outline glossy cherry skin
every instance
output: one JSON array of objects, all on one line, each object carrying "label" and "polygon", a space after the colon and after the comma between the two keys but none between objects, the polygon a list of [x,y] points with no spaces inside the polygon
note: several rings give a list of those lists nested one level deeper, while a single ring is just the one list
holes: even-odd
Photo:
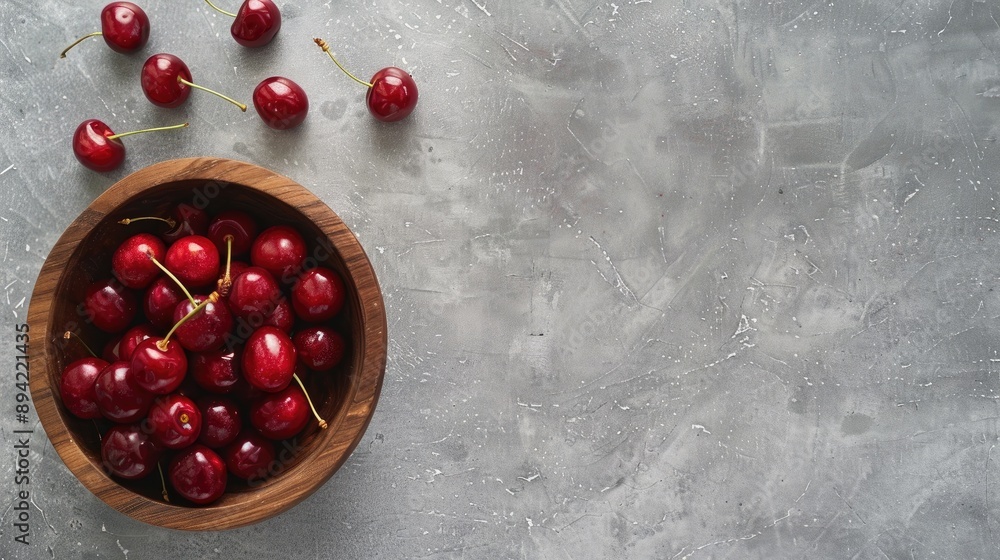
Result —
[{"label": "glossy cherry skin", "polygon": [[299,386],[295,384],[287,387],[283,390],[276,393],[267,394],[252,403],[250,407],[250,423],[263,435],[271,439],[278,440],[289,438],[300,432],[306,425],[310,416],[310,409],[307,399]]},{"label": "glossy cherry skin", "polygon": [[98,328],[106,332],[115,333],[125,330],[131,323],[136,315],[138,304],[135,294],[123,286],[117,280],[110,279],[94,282],[86,288],[83,301],[78,311]]},{"label": "glossy cherry skin", "polygon": [[117,360],[130,361],[136,347],[145,339],[157,336],[159,333],[149,324],[141,324],[133,327],[126,331],[118,341],[112,351]]},{"label": "glossy cherry skin", "polygon": [[181,78],[192,83],[192,75],[187,65],[180,59],[174,55],[163,53],[153,55],[147,59],[142,68],[140,78],[141,87],[148,100],[155,105],[167,108],[176,108],[185,102],[191,93],[191,88],[178,80]]},{"label": "glossy cherry skin", "polygon": [[254,327],[260,326],[266,318],[270,316],[278,304],[284,297],[278,284],[271,273],[260,267],[250,267],[233,280],[228,300],[229,306],[234,315],[249,322]]},{"label": "glossy cherry skin", "polygon": [[198,386],[211,393],[220,394],[231,393],[241,379],[240,371],[241,363],[240,354],[226,349],[222,349],[208,352],[196,353],[191,356],[189,372]]},{"label": "glossy cherry skin", "polygon": [[179,239],[171,245],[167,251],[164,264],[188,289],[205,287],[210,285],[214,285],[219,276],[220,256],[214,244],[208,238],[198,235],[191,235]]},{"label": "glossy cherry skin", "polygon": [[145,292],[143,298],[143,310],[147,318],[153,326],[162,330],[166,330],[173,326],[173,313],[178,304],[185,299],[184,294],[172,279],[162,275],[154,281]]},{"label": "glossy cherry skin", "polygon": [[223,495],[226,488],[227,472],[225,463],[217,453],[202,444],[195,444],[190,447],[181,451],[171,462],[168,471],[168,477],[174,490],[183,497],[192,502],[203,505],[213,502]]},{"label": "glossy cherry skin", "polygon": [[411,114],[417,104],[418,96],[417,86],[411,75],[396,67],[388,67],[380,70],[371,78],[370,82],[373,86],[367,91],[366,100],[370,113],[378,120],[384,122],[392,122],[400,120]]},{"label": "glossy cherry skin", "polygon": [[[176,329],[175,334],[177,340],[185,349],[194,352],[202,352],[219,349],[225,341],[226,336],[231,332],[233,325],[233,318],[226,304],[220,301],[210,302],[188,319]],[[195,308],[189,300],[183,299],[174,310],[173,321],[177,323]],[[199,304],[208,297],[197,295],[194,300]]]},{"label": "glossy cherry skin", "polygon": [[109,139],[115,134],[107,124],[95,119],[89,119],[82,122],[75,131],[72,140],[73,153],[80,163],[89,169],[99,172],[108,172],[114,170],[122,164],[126,154],[124,144],[118,139]]},{"label": "glossy cherry skin", "polygon": [[232,474],[240,478],[262,480],[268,476],[268,470],[276,457],[273,443],[252,428],[243,428],[233,442],[222,451],[227,467]]},{"label": "glossy cherry skin", "polygon": [[60,380],[60,396],[63,404],[74,416],[84,419],[94,419],[102,416],[96,400],[96,396],[94,387],[96,379],[108,364],[108,362],[99,358],[87,357],[75,361],[66,366],[62,372]]},{"label": "glossy cherry skin", "polygon": [[264,123],[271,128],[279,130],[291,129],[301,124],[307,116],[309,104],[306,93],[298,84],[287,78],[274,76],[263,80],[255,89],[252,97],[254,106]]},{"label": "glossy cherry skin", "polygon": [[264,325],[275,326],[287,334],[290,334],[294,326],[295,320],[295,315],[291,305],[287,298],[282,298],[278,303],[273,312],[264,321]]},{"label": "glossy cherry skin", "polygon": [[241,6],[231,27],[231,34],[238,44],[247,47],[259,47],[268,44],[278,32],[281,26],[281,17],[279,9],[271,0],[246,0]]},{"label": "glossy cherry skin", "polygon": [[251,247],[251,264],[265,269],[273,275],[280,283],[291,283],[306,257],[306,244],[301,235],[293,228],[286,226],[274,226],[261,232]]},{"label": "glossy cherry skin", "polygon": [[142,419],[148,411],[153,400],[154,396],[136,383],[128,361],[119,361],[110,364],[102,371],[95,383],[95,393],[98,406],[104,417],[118,423],[131,423]]},{"label": "glossy cherry skin", "polygon": [[148,391],[155,394],[167,394],[172,392],[180,386],[186,375],[188,363],[186,355],[180,344],[174,340],[169,340],[166,345],[167,350],[161,350],[157,343],[163,340],[160,336],[143,340],[133,353],[130,365],[137,384]]},{"label": "glossy cherry skin", "polygon": [[225,210],[216,215],[211,221],[207,229],[207,236],[215,245],[220,255],[226,255],[227,249],[226,236],[233,236],[231,248],[233,257],[241,256],[249,251],[258,230],[255,220],[247,213],[237,210]]},{"label": "glossy cherry skin", "polygon": [[288,386],[294,373],[297,357],[293,342],[286,333],[273,326],[262,326],[253,332],[245,346],[242,358],[242,370],[244,377],[252,386],[267,392],[277,392]]},{"label": "glossy cherry skin", "polygon": [[201,411],[193,401],[186,396],[175,394],[157,398],[149,409],[147,422],[151,435],[156,442],[167,449],[181,449],[194,443],[198,438],[202,430],[203,422]]},{"label": "glossy cherry skin", "polygon": [[344,284],[337,273],[327,268],[319,267],[304,273],[299,281],[292,288],[291,299],[294,310],[300,319],[311,322],[325,321],[337,315],[343,307],[346,296]]},{"label": "glossy cherry skin", "polygon": [[108,46],[113,50],[120,53],[129,53],[142,48],[147,43],[150,31],[149,19],[144,11],[134,3],[121,1],[109,3],[101,12],[101,20],[102,36]]},{"label": "glossy cherry skin", "polygon": [[202,430],[198,442],[212,448],[220,448],[232,443],[238,435],[242,425],[239,408],[233,400],[223,397],[209,397],[198,400],[198,405],[202,415]]},{"label": "glossy cherry skin", "polygon": [[310,369],[317,371],[327,371],[339,364],[345,352],[346,344],[343,338],[338,332],[326,327],[310,327],[298,331],[293,338],[299,359]]},{"label": "glossy cherry skin", "polygon": [[124,286],[134,289],[144,289],[156,279],[161,273],[160,269],[156,266],[150,256],[162,263],[166,253],[166,245],[157,237],[148,233],[140,233],[125,240],[114,252],[112,258],[112,273]]},{"label": "glossy cherry skin", "polygon": [[154,471],[163,451],[137,424],[112,426],[103,436],[101,446],[103,465],[111,473],[121,478],[128,479],[141,479]]},{"label": "glossy cherry skin", "polygon": [[171,217],[175,223],[174,227],[160,236],[168,243],[173,243],[184,237],[192,235],[198,235],[205,236],[209,225],[209,214],[204,210],[185,203],[180,203],[171,210]]}]

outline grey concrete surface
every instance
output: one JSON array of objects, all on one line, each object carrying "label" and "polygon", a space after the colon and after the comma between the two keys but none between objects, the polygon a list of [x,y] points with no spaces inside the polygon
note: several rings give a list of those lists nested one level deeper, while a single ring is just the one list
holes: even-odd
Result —
[{"label": "grey concrete surface", "polygon": [[[57,61],[62,46],[95,27],[101,2],[7,0],[0,5],[0,249],[4,387],[0,391],[0,558],[855,558],[998,558],[999,489],[1000,279],[997,136],[1000,119],[1000,8],[994,1],[763,2],[600,0],[382,2],[277,0],[286,19],[274,45],[252,52],[231,42],[227,19],[198,1],[146,0],[154,35],[141,56],[120,56],[94,40]],[[106,507],[74,480],[35,425],[30,546],[13,543],[14,465],[13,338],[44,257],[67,224],[115,179],[162,159],[203,155],[233,157],[268,167],[309,187],[352,226],[372,258],[386,297],[391,343],[384,393],[365,439],[342,470],[311,498],[281,516],[247,529],[190,535],[141,525]],[[288,134],[269,131],[258,119],[198,93],[177,111],[154,108],[141,95],[136,78],[145,56],[162,50],[187,59],[197,80],[244,98],[266,75],[286,75],[304,86],[313,104],[305,126]],[[389,63],[409,69],[421,86],[420,105],[406,123],[381,127],[366,114],[362,90],[343,76],[310,41],[324,36],[346,64],[364,76]],[[129,139],[126,166],[105,176],[79,167],[68,145],[74,126],[92,116],[121,129],[191,120],[185,132]]]}]

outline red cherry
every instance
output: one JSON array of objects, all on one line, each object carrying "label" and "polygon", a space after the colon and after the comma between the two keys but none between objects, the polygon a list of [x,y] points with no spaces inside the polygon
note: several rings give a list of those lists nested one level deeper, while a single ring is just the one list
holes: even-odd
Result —
[{"label": "red cherry", "polygon": [[167,268],[176,275],[181,282],[191,289],[213,285],[219,276],[220,258],[218,251],[210,239],[199,235],[190,235],[177,240],[171,245],[167,251],[164,263]]},{"label": "red cherry", "polygon": [[60,58],[65,58],[67,52],[82,41],[96,35],[102,35],[107,45],[113,50],[120,53],[129,53],[141,48],[147,43],[150,30],[149,18],[140,7],[130,2],[112,2],[104,7],[100,15],[102,31],[89,34],[81,38],[69,46],[60,54]]},{"label": "red cherry", "polygon": [[226,465],[219,455],[206,446],[199,444],[195,444],[179,453],[171,462],[168,471],[168,477],[175,491],[183,497],[192,502],[203,505],[213,502],[223,495],[226,489],[227,475]]},{"label": "red cherry", "polygon": [[231,33],[237,43],[246,47],[259,47],[268,44],[278,32],[281,26],[281,16],[278,7],[270,0],[246,0],[241,6],[231,27]]},{"label": "red cherry", "polygon": [[[207,236],[215,245],[220,255],[226,254],[227,250],[226,236],[232,236],[232,256],[242,255],[248,252],[258,231],[257,225],[253,218],[244,212],[236,210],[226,210],[216,215],[207,228]],[[236,275],[231,270],[231,274],[235,279]]]},{"label": "red cherry", "polygon": [[328,327],[309,327],[298,332],[294,335],[293,339],[299,359],[309,368],[316,371],[325,371],[333,368],[340,362],[344,355],[346,344],[342,336]]},{"label": "red cherry", "polygon": [[252,428],[245,428],[240,431],[235,440],[224,449],[223,454],[227,467],[232,474],[240,478],[252,480],[261,479],[268,477],[268,470],[276,457],[273,443]]},{"label": "red cherry", "polygon": [[313,41],[325,52],[342,71],[355,81],[369,88],[365,98],[369,111],[377,120],[385,122],[392,122],[400,120],[411,114],[417,104],[418,92],[415,82],[410,74],[396,67],[390,67],[384,68],[375,73],[369,83],[358,78],[345,69],[336,59],[330,50],[329,45],[321,39],[317,38]]},{"label": "red cherry", "polygon": [[112,271],[115,277],[124,285],[129,288],[138,289],[146,288],[161,272],[149,258],[150,254],[158,260],[162,261],[166,252],[166,245],[157,237],[148,233],[140,233],[125,240],[115,251],[112,258]]},{"label": "red cherry", "polygon": [[72,143],[74,153],[79,162],[86,167],[97,172],[109,172],[120,166],[125,158],[125,147],[117,138],[111,139],[114,133],[104,122],[94,119],[88,119],[80,124],[74,133]]},{"label": "red cherry", "polygon": [[291,298],[293,307],[298,317],[306,321],[313,322],[325,321],[335,316],[343,307],[346,296],[344,285],[338,274],[327,268],[319,267],[306,272],[292,288]]},{"label": "red cherry", "polygon": [[114,333],[124,331],[131,323],[137,311],[137,299],[135,294],[113,279],[94,282],[86,288],[82,308],[84,315],[97,327],[105,332]]},{"label": "red cherry", "polygon": [[118,360],[130,361],[136,347],[145,339],[158,336],[157,332],[150,324],[142,324],[131,328],[122,335],[115,347],[113,351]]},{"label": "red cherry", "polygon": [[173,340],[167,340],[161,348],[160,344],[165,340],[159,337],[153,337],[145,340],[139,344],[133,353],[130,364],[133,374],[138,385],[148,391],[155,394],[167,394],[172,392],[180,386],[185,377],[188,363],[186,355],[180,344]]},{"label": "red cherry", "polygon": [[110,364],[103,370],[96,380],[94,388],[98,406],[105,418],[120,423],[130,423],[142,419],[146,414],[153,400],[153,395],[137,384],[128,361],[119,361]]},{"label": "red cherry", "polygon": [[197,385],[206,391],[218,394],[232,393],[237,383],[241,380],[240,371],[240,356],[234,352],[224,349],[194,354],[191,358],[189,371]]},{"label": "red cherry", "polygon": [[102,415],[96,401],[94,386],[96,380],[108,363],[107,361],[93,357],[87,357],[73,362],[66,366],[62,372],[60,380],[60,397],[65,407],[74,415],[83,419],[91,419],[100,418]]},{"label": "red cherry", "polygon": [[176,108],[185,102],[189,96],[192,88],[201,89],[224,99],[246,111],[245,105],[217,92],[193,83],[191,72],[185,63],[179,58],[173,55],[165,53],[157,53],[147,59],[142,68],[140,77],[141,87],[148,100],[155,105],[167,108]]},{"label": "red cherry", "polygon": [[254,327],[259,326],[275,309],[279,301],[283,299],[281,290],[271,273],[260,267],[250,267],[234,278],[229,295],[229,305],[234,315],[249,322]]},{"label": "red cherry", "polygon": [[125,479],[137,479],[145,477],[154,471],[161,455],[161,449],[152,440],[137,424],[130,425],[117,425],[112,427],[103,435],[101,447],[103,464],[112,474]]},{"label": "red cherry", "polygon": [[173,313],[178,304],[185,299],[184,294],[173,280],[165,276],[161,276],[154,281],[145,292],[143,299],[143,309],[146,317],[152,325],[160,329],[169,329],[173,324]]},{"label": "red cherry", "polygon": [[209,224],[209,216],[206,211],[195,207],[185,203],[180,203],[172,209],[171,214],[172,220],[175,225],[168,231],[160,235],[168,243],[173,243],[184,237],[192,235],[198,235],[202,236],[206,235]]},{"label": "red cherry", "polygon": [[125,148],[119,138],[129,135],[155,131],[170,130],[187,127],[188,123],[178,125],[152,128],[117,134],[113,132],[107,124],[95,119],[88,119],[79,125],[73,135],[72,145],[75,156],[81,164],[90,169],[99,172],[109,172],[120,166],[125,159]]},{"label": "red cherry", "polygon": [[198,438],[201,432],[203,424],[201,411],[191,399],[186,396],[173,394],[155,400],[149,409],[148,418],[148,427],[155,442],[168,449],[181,449],[194,443]]},{"label": "red cherry", "polygon": [[242,369],[244,377],[252,386],[265,391],[274,392],[280,391],[288,386],[293,376],[297,357],[294,345],[288,335],[276,327],[270,326],[262,326],[252,333],[245,346],[242,358]]},{"label": "red cherry", "polygon": [[[177,327],[175,335],[179,343],[187,350],[194,352],[204,352],[220,348],[231,331],[233,326],[233,318],[228,308],[224,303],[209,301],[202,309],[182,324]],[[185,299],[178,303],[173,314],[173,321],[177,323],[192,311],[196,305],[204,301],[208,296],[194,296],[195,303]]]},{"label": "red cherry", "polygon": [[384,122],[393,122],[401,120],[410,114],[416,106],[418,97],[417,87],[411,75],[396,67],[388,67],[380,70],[370,79],[371,86],[366,95],[366,101],[370,112],[378,120]]},{"label": "red cherry", "polygon": [[262,267],[272,274],[278,281],[287,283],[292,281],[294,276],[299,270],[306,257],[306,244],[301,235],[293,228],[286,226],[274,226],[263,231],[254,242],[251,249],[251,265]]},{"label": "red cherry", "polygon": [[[294,128],[303,122],[308,112],[308,99],[304,90],[296,83],[284,77],[271,77],[262,81],[255,89],[252,96],[254,105],[260,117],[269,127],[279,130],[284,130]],[[252,2],[260,0],[248,0]]]},{"label": "red cherry", "polygon": [[264,321],[264,325],[268,325],[276,327],[289,335],[294,327],[295,317],[292,307],[287,298],[282,297],[279,301],[274,310]]},{"label": "red cherry", "polygon": [[308,402],[305,395],[299,386],[293,384],[279,392],[264,395],[252,403],[250,409],[250,420],[252,425],[266,437],[276,440],[289,438],[300,432],[308,422],[310,412]]},{"label": "red cherry", "polygon": [[212,448],[220,448],[232,443],[237,437],[241,427],[241,422],[239,409],[233,400],[222,397],[212,397],[199,400],[198,405],[202,415],[202,430],[198,442]]}]

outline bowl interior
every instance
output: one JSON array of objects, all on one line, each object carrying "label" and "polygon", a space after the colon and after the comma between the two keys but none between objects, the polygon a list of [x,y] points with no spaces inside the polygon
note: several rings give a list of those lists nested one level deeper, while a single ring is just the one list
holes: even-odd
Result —
[{"label": "bowl interior", "polygon": [[[91,221],[93,226],[83,228],[78,240],[60,239],[49,258],[65,249],[65,266],[48,273],[57,275],[45,317],[44,368],[35,375],[44,377],[45,394],[53,402],[56,421],[46,420],[38,403],[43,424],[67,465],[94,493],[123,512],[133,515],[136,503],[143,504],[141,520],[157,524],[157,511],[184,509],[195,512],[232,510],[240,516],[228,526],[239,526],[275,514],[309,495],[293,488],[307,480],[313,490],[339,467],[361,436],[373,410],[384,371],[384,341],[375,354],[381,353],[381,366],[370,406],[362,423],[351,420],[358,400],[371,397],[371,363],[366,363],[373,338],[368,319],[373,308],[381,313],[384,340],[384,313],[376,283],[377,302],[373,302],[371,287],[365,273],[372,271],[362,250],[363,266],[358,270],[360,246],[336,215],[303,188],[286,180],[279,188],[208,178],[185,178],[182,172],[176,180],[163,180],[130,192],[101,215],[82,215],[73,226]],[[160,221],[137,221],[125,226],[119,220],[147,216],[168,216],[179,203],[214,213],[228,208],[245,211],[256,219],[261,230],[272,225],[288,225],[300,231],[309,249],[303,271],[320,265],[334,270],[343,278],[348,296],[343,311],[327,324],[343,334],[348,346],[344,359],[332,372],[312,373],[304,380],[319,413],[330,425],[321,431],[313,418],[302,433],[275,446],[278,456],[268,477],[250,484],[231,476],[224,496],[207,507],[185,504],[174,497],[170,505],[162,502],[160,479],[154,475],[136,483],[109,478],[101,464],[100,435],[110,424],[103,421],[80,420],[65,410],[60,401],[58,386],[64,366],[88,354],[78,342],[61,337],[66,330],[78,333],[97,354],[113,337],[90,324],[80,305],[87,284],[111,276],[111,254],[128,237],[140,232],[160,233],[169,227]],[[282,504],[294,497],[285,507],[249,512],[249,507],[272,493]],[[216,528],[189,526],[183,521],[167,525],[182,528]],[[270,178],[285,179],[267,172]],[[235,336],[240,337],[238,322]]]}]

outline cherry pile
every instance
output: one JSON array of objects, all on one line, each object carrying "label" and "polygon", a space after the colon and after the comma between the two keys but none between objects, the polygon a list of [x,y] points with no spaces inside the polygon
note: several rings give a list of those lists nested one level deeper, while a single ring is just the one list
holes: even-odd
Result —
[{"label": "cherry pile", "polygon": [[[169,53],[158,53],[147,58],[140,71],[140,85],[145,96],[154,105],[165,108],[175,108],[184,104],[193,89],[199,89],[213,94],[235,105],[245,112],[247,105],[216,91],[193,82],[191,71],[181,58]],[[355,81],[367,87],[366,102],[370,113],[379,121],[392,122],[402,120],[414,110],[418,97],[416,84],[411,75],[396,67],[386,67],[375,73],[369,82],[358,79],[337,61],[324,40],[313,39],[344,73]],[[307,95],[301,86],[286,77],[272,76],[261,81],[253,91],[252,98],[255,109],[264,123],[270,128],[284,130],[299,126],[306,118],[309,105]],[[136,4],[129,2],[112,2],[103,9],[101,15],[102,30],[85,35],[63,50],[59,57],[65,58],[68,51],[87,38],[101,35],[110,48],[121,53],[133,53],[145,47],[151,32],[147,14]],[[125,156],[125,149],[119,138],[131,134],[180,128],[188,125],[161,126],[116,135],[106,123],[90,118],[78,127],[72,141],[74,154],[83,166],[99,172],[111,171],[121,164]],[[237,13],[229,12],[206,0],[213,9],[235,19],[230,30],[235,41],[244,47],[255,48],[269,44],[281,28],[281,13],[272,0],[244,0]]]},{"label": "cherry pile", "polygon": [[323,266],[307,268],[307,244],[299,231],[284,224],[264,228],[251,214],[238,210],[223,210],[214,215],[181,203],[166,217],[140,217],[121,220],[121,227],[135,229],[140,222],[160,230],[132,232],[113,252],[108,276],[86,285],[78,311],[109,340],[100,354],[74,360],[63,369],[59,384],[62,404],[72,415],[98,425],[102,462],[108,473],[126,482],[159,474],[164,499],[179,495],[185,504],[207,505],[222,496],[233,479],[260,483],[275,472],[276,445],[303,432],[313,415],[321,428],[327,427],[311,400],[325,396],[321,376],[337,376],[348,343],[335,326],[345,306],[345,286],[337,272]]}]

